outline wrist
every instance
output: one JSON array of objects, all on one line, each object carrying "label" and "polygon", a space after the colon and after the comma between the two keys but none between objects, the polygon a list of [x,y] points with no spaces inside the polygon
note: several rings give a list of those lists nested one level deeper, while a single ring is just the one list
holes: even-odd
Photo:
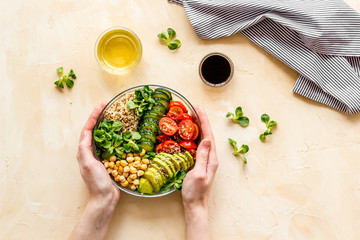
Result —
[{"label": "wrist", "polygon": [[118,200],[116,199],[112,196],[107,195],[105,196],[98,196],[90,195],[89,198],[87,205],[93,209],[97,209],[102,211],[106,211],[110,213],[112,213],[114,210],[117,204]]},{"label": "wrist", "polygon": [[184,208],[185,218],[191,221],[194,220],[206,220],[207,222],[208,216],[208,208],[206,204],[184,204]]}]

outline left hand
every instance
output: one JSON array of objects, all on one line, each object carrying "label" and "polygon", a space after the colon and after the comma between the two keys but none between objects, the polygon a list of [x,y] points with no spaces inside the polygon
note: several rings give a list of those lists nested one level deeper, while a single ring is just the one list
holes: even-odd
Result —
[{"label": "left hand", "polygon": [[110,177],[103,164],[95,158],[93,154],[92,137],[92,132],[95,125],[98,117],[104,107],[105,107],[106,103],[102,103],[101,105],[96,107],[93,111],[86,123],[81,133],[77,156],[81,174],[84,181],[87,186],[90,195],[89,200],[94,200],[97,202],[105,204],[110,204],[115,207],[120,198],[120,191],[113,185]]}]

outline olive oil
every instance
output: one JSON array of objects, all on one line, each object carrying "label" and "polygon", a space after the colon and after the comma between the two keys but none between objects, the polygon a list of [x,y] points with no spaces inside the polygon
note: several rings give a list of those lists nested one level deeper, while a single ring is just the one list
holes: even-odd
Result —
[{"label": "olive oil", "polygon": [[139,39],[134,33],[127,29],[121,28],[115,29],[110,29],[104,32],[99,38],[97,44],[96,55],[98,60],[103,67],[108,71],[112,73],[119,74],[126,73],[133,69],[141,59],[142,52],[142,48],[141,43]]}]

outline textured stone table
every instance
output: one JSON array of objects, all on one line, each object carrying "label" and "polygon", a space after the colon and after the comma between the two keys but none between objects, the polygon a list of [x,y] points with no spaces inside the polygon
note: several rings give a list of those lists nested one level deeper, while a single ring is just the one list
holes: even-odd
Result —
[{"label": "textured stone table", "polygon": [[[109,100],[123,89],[140,84],[161,84],[178,90],[192,102],[204,107],[207,111],[214,131],[220,164],[211,194],[210,205],[210,220],[214,239],[327,239],[360,239],[360,139],[360,115],[350,116],[294,94],[291,90],[298,74],[239,34],[225,39],[201,40],[196,37],[182,7],[161,0],[145,1],[136,0],[96,1],[21,1],[3,0],[0,4],[0,102],[1,106],[0,159],[0,239],[66,239],[82,212],[87,200],[87,190],[81,178],[75,156],[80,131],[93,108],[103,100]],[[180,193],[174,193],[167,197],[156,199],[141,199],[123,194],[113,217],[107,239],[184,239],[184,220]],[[105,29],[116,25],[125,26],[136,32],[142,41],[144,50],[141,62],[133,72],[125,76],[113,76],[102,71],[94,57],[94,44],[99,34]],[[202,57],[213,50],[228,54],[235,64],[234,78],[227,86],[213,90],[203,84],[198,75],[198,64]],[[58,90],[52,83],[57,80],[56,69],[62,65],[66,70],[73,68],[78,77],[73,89]],[[168,27],[174,27],[183,45],[178,51],[170,52],[155,36]],[[228,137],[249,145],[248,165],[243,167],[241,160],[234,157],[227,141]],[[264,144],[257,137],[265,127],[258,118],[265,112],[280,124]],[[241,128],[225,118],[225,114],[240,105],[251,122],[247,128]],[[348,0],[349,5],[360,11],[360,1]]]}]

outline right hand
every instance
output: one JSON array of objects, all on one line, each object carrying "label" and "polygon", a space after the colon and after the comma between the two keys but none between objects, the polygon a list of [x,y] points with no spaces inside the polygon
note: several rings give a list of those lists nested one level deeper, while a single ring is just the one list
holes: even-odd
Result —
[{"label": "right hand", "polygon": [[199,116],[201,124],[201,128],[203,136],[204,137],[197,149],[196,162],[194,167],[191,171],[187,173],[182,185],[182,196],[184,207],[186,208],[190,207],[191,208],[200,206],[201,207],[207,207],[209,194],[216,171],[218,167],[218,160],[216,154],[216,150],[214,138],[212,133],[211,128],[209,121],[205,112],[196,106],[195,105],[195,109]]}]

